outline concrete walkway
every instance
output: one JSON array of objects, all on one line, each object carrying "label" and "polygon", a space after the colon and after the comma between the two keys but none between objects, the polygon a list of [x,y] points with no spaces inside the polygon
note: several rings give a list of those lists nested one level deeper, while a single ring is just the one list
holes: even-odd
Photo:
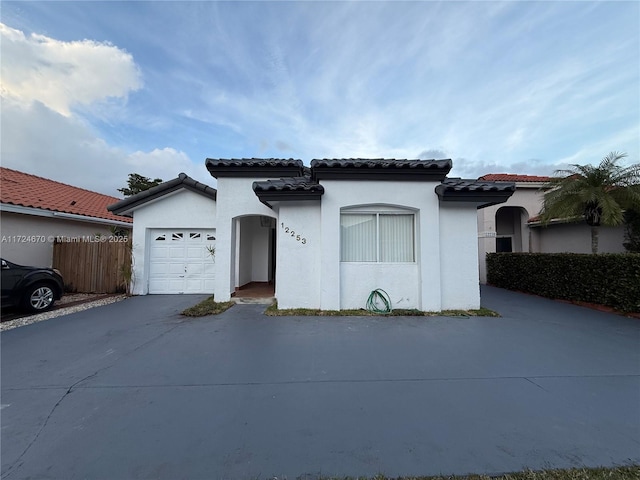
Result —
[{"label": "concrete walkway", "polygon": [[496,473],[532,468],[640,464],[640,321],[536,297],[484,287],[482,304],[503,314],[502,318],[265,317],[263,305],[237,305],[220,316],[195,319],[180,317],[179,312],[205,296],[142,296],[6,332],[1,335],[2,385],[2,478],[108,479],[227,479],[308,478],[331,476]]}]

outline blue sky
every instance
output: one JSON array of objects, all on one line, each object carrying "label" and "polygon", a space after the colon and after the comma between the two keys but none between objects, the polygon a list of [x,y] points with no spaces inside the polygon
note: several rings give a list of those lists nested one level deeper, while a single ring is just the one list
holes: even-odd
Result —
[{"label": "blue sky", "polygon": [[307,164],[314,158],[453,158],[452,175],[473,178],[486,173],[548,174],[571,163],[595,163],[612,150],[629,153],[628,163],[638,163],[640,150],[640,2],[305,2],[3,2],[1,6],[2,165],[113,195],[131,172],[169,180],[182,171],[205,183],[216,185],[204,167],[204,158],[257,157],[300,158]]}]

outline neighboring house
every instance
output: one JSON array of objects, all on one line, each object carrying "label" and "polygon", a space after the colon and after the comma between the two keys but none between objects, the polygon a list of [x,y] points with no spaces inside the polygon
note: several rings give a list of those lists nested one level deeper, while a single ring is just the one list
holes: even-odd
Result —
[{"label": "neighboring house", "polygon": [[84,237],[94,237],[98,234],[111,235],[114,229],[129,231],[132,223],[130,218],[115,215],[107,210],[107,206],[120,199],[7,168],[0,167],[0,219],[1,253],[2,257],[12,262],[25,265],[52,266],[53,244],[56,238],[76,241]]},{"label": "neighboring house", "polygon": [[515,183],[515,192],[504,204],[496,205],[478,211],[477,216],[480,283],[486,283],[486,254],[496,252],[530,252],[531,248],[530,230],[527,223],[530,218],[538,215],[542,206],[544,195],[542,188],[549,178],[544,176],[517,175],[512,174],[489,174],[478,178],[481,180],[495,182]]},{"label": "neighboring house", "polygon": [[446,178],[452,166],[451,160],[371,160],[359,159],[313,160],[309,169],[300,160],[287,159],[207,159],[206,167],[217,180],[217,191],[184,175],[108,207],[114,213],[133,216],[134,293],[214,293],[217,301],[226,301],[239,289],[253,283],[272,284],[280,308],[319,308],[324,310],[363,308],[371,291],[379,288],[388,292],[394,308],[413,308],[428,311],[480,307],[478,276],[477,227],[476,209],[505,202],[515,190],[514,184]]},{"label": "neighboring house", "polygon": [[[542,253],[557,253],[564,252],[592,254],[590,226],[583,222],[552,221],[547,227],[542,225],[538,216],[529,219],[528,224],[531,241],[531,251]],[[614,227],[608,226],[599,226],[598,253],[626,253],[624,246],[624,225]]]},{"label": "neighboring house", "polygon": [[[591,253],[590,227],[583,222],[573,223],[553,221],[547,226],[542,226],[538,218],[543,205],[545,184],[551,177],[510,174],[487,174],[478,179],[493,182],[515,183],[515,192],[505,203],[478,210],[478,244],[480,283],[486,283],[486,254],[494,252],[577,253]],[[599,252],[604,253],[616,253],[625,251],[623,245],[624,227],[604,227],[600,227],[600,239]]]}]

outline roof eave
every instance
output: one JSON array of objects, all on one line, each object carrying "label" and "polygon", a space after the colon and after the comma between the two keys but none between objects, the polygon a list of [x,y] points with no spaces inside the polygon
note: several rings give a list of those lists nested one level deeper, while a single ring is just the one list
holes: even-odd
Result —
[{"label": "roof eave", "polygon": [[213,178],[269,178],[292,177],[297,177],[302,176],[302,169],[284,167],[216,167],[212,168],[206,167]]},{"label": "roof eave", "polygon": [[270,202],[271,201],[297,201],[320,200],[323,192],[311,192],[305,191],[297,192],[293,191],[273,192],[259,192],[255,192],[259,199],[264,203],[264,201]]},{"label": "roof eave", "polygon": [[147,203],[158,199],[166,195],[177,191],[181,189],[185,189],[197,194],[203,195],[214,200],[217,200],[217,190],[209,186],[196,181],[182,172],[177,178],[168,181],[113,204],[108,206],[107,209],[115,214],[124,215],[130,215],[137,208]]},{"label": "roof eave", "polygon": [[418,169],[394,170],[379,168],[381,169],[370,169],[346,167],[313,167],[313,180],[358,180],[401,181],[427,181],[440,182],[445,178],[450,169]]},{"label": "roof eave", "polygon": [[210,174],[215,178],[267,178],[298,177],[302,176],[304,172],[304,167],[302,161],[290,159],[286,160],[254,159],[246,159],[246,163],[242,164],[242,159],[236,160],[219,160],[206,158],[205,165]]},{"label": "roof eave", "polygon": [[0,211],[11,213],[44,217],[55,217],[78,221],[101,224],[121,226],[131,228],[133,224],[124,220],[114,219],[77,214],[35,207],[28,207],[4,202],[0,204]]},{"label": "roof eave", "polygon": [[513,192],[445,192],[442,194],[438,194],[440,198],[440,201],[446,202],[477,203],[477,210],[505,202],[512,196]]}]

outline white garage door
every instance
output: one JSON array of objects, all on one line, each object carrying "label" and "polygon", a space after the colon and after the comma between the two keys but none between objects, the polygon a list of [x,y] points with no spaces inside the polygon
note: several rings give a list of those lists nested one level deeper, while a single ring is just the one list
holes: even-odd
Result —
[{"label": "white garage door", "polygon": [[151,229],[149,263],[149,294],[208,293],[212,294],[214,289],[215,267],[214,259],[211,254],[211,249],[215,248],[215,229]]}]

